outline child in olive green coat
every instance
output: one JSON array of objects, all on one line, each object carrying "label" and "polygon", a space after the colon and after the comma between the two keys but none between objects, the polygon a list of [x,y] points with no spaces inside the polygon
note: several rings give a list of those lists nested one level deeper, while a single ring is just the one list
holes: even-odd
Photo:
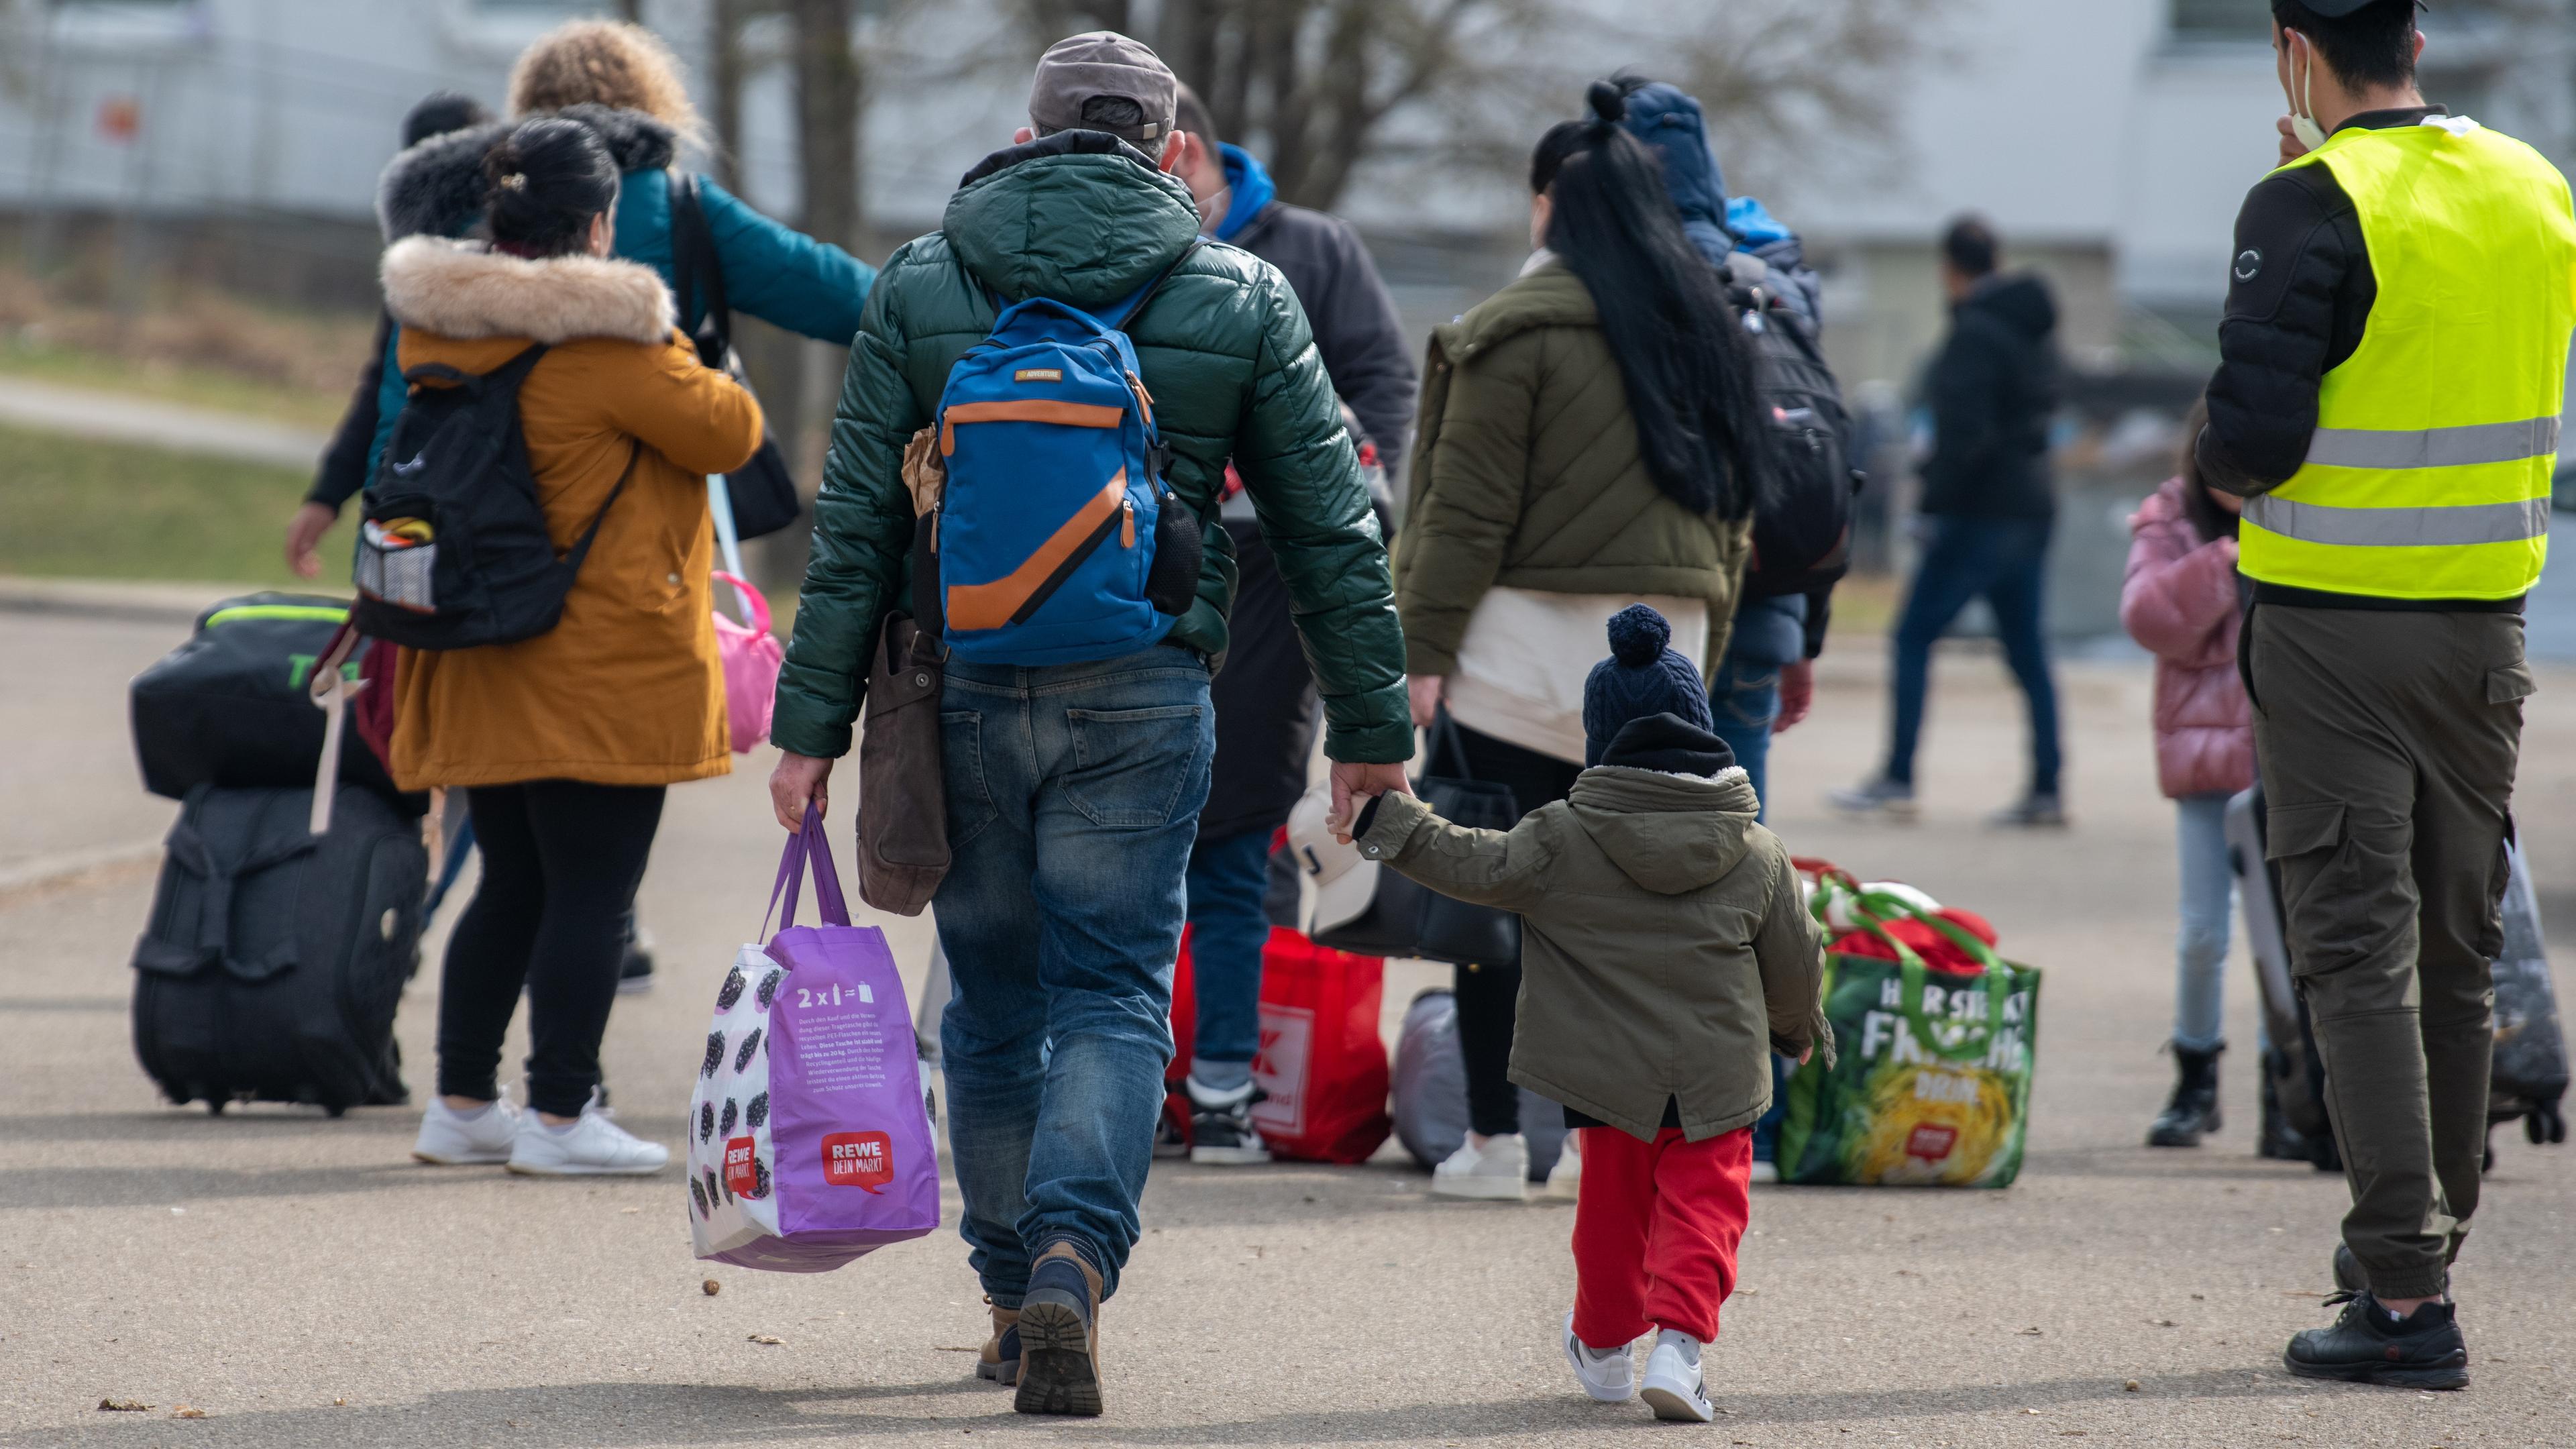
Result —
[{"label": "child in olive green coat", "polygon": [[1595,668],[1585,694],[1588,765],[1567,799],[1532,812],[1507,833],[1458,828],[1407,795],[1380,795],[1357,820],[1360,852],[1441,893],[1521,914],[1523,976],[1510,1079],[1562,1104],[1581,1135],[1582,1172],[1574,1239],[1579,1285],[1564,1344],[1582,1386],[1598,1400],[1625,1401],[1635,1384],[1629,1343],[1658,1329],[1642,1392],[1660,1418],[1710,1419],[1698,1357],[1735,1282],[1735,1251],[1749,1215],[1750,1128],[1770,1104],[1770,1051],[1801,1057],[1832,1042],[1821,1012],[1822,941],[1785,846],[1756,820],[1757,798],[1724,742],[1710,731],[1707,699],[1695,666],[1665,646],[1670,630],[1652,609],[1636,604],[1610,620],[1614,657]]}]

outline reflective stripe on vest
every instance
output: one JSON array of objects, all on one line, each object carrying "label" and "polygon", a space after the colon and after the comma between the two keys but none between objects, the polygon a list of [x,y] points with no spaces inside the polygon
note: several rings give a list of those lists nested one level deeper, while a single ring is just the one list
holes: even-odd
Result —
[{"label": "reflective stripe on vest", "polygon": [[2354,353],[2320,380],[2317,426],[2302,468],[2279,487],[2247,502],[2240,534],[2240,568],[2253,579],[2315,590],[2399,598],[2502,599],[2528,592],[2544,561],[2570,333],[2576,326],[2576,219],[2565,178],[2528,147],[2464,120],[2436,116],[2421,126],[2341,131],[2296,165],[2325,165],[2349,198],[2362,227],[2377,291],[2368,325]]}]

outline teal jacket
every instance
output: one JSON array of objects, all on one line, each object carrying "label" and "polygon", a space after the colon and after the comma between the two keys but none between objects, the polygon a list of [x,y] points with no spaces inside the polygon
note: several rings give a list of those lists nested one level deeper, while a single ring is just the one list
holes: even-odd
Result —
[{"label": "teal jacket", "polygon": [[[1338,406],[1297,299],[1276,268],[1232,246],[1210,242],[1174,266],[1199,235],[1200,215],[1188,190],[1126,145],[1098,132],[1070,131],[997,153],[973,169],[947,206],[942,230],[899,248],[867,301],[834,423],[807,574],[776,697],[771,739],[791,752],[830,759],[848,752],[872,644],[887,613],[911,608],[909,556],[916,520],[900,469],[907,442],[932,420],[951,365],[993,327],[997,302],[1043,295],[1083,308],[1107,307],[1169,268],[1172,275],[1128,331],[1174,461],[1167,479],[1181,506],[1210,523],[1232,459],[1283,577],[1306,658],[1326,708],[1326,754],[1342,762],[1403,762],[1414,749],[1403,676],[1404,659],[1385,550]],[[1198,598],[1167,639],[1221,660],[1236,573],[1227,530],[1209,525]]]},{"label": "teal jacket", "polygon": [[[763,215],[707,178],[700,177],[699,193],[731,308],[816,340],[847,346],[856,332],[877,271],[836,245],[816,240]],[[674,288],[669,167],[673,156],[668,129],[633,112],[577,106],[566,111],[600,128],[624,170],[615,219],[614,255],[651,266]],[[388,243],[418,230],[460,235],[480,218],[453,208],[456,197],[479,194],[481,157],[509,126],[500,123],[426,141],[397,157],[386,173],[379,204]],[[371,478],[407,395],[395,358],[400,333],[389,334],[378,392],[378,424],[366,463]],[[693,334],[700,315],[680,319]]]}]

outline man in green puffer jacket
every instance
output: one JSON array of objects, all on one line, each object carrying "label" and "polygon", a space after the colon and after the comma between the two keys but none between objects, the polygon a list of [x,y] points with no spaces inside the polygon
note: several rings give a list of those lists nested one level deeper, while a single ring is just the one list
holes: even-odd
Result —
[{"label": "man in green puffer jacket", "polygon": [[933,416],[951,366],[993,328],[998,305],[1037,296],[1101,310],[1171,272],[1128,331],[1172,461],[1169,487],[1206,530],[1198,597],[1157,648],[1099,663],[1020,667],[950,661],[941,703],[950,870],[933,901],[956,989],[941,1029],[953,1153],[964,1203],[961,1230],[995,1313],[990,1372],[1018,1384],[1022,1412],[1099,1413],[1095,1316],[1132,1248],[1169,1055],[1168,1000],[1184,909],[1184,870],[1208,786],[1213,734],[1207,682],[1223,653],[1235,575],[1229,535],[1211,524],[1231,457],[1277,562],[1324,705],[1338,819],[1348,820],[1351,794],[1399,790],[1413,746],[1388,564],[1354,451],[1298,301],[1277,270],[1242,250],[1198,242],[1201,217],[1189,190],[1171,176],[1196,141],[1171,131],[1176,81],[1150,48],[1098,31],[1058,43],[1040,63],[1029,107],[1034,126],[967,174],[939,231],[897,250],[868,297],[835,422],[809,568],[775,702],[773,804],[792,830],[850,744],[872,649],[889,612],[910,611],[914,505],[900,472],[907,443]]}]

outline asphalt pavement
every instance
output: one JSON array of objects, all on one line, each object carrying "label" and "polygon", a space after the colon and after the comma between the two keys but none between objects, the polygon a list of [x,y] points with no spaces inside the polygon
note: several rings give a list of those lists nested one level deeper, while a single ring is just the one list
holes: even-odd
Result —
[{"label": "asphalt pavement", "polygon": [[[2457,1282],[2477,1383],[2447,1396],[2319,1385],[2286,1377],[2277,1356],[2289,1332],[2321,1322],[2341,1180],[2253,1157],[2253,990],[2242,956],[2228,987],[2227,1132],[2197,1152],[2139,1145],[2169,1081],[2173,856],[2170,808],[2153,793],[2143,664],[2089,663],[2067,669],[2073,829],[2001,835],[1979,825],[2018,774],[2019,712],[1992,657],[1963,651],[1940,665],[1920,826],[1861,826],[1827,818],[1821,792],[1866,773],[1884,722],[1877,644],[1855,639],[1829,659],[1815,720],[1786,736],[1775,762],[1775,825],[1794,846],[1990,915],[2010,956],[2045,968],[2027,1169],[2007,1191],[1762,1189],[1709,1371],[1715,1426],[1652,1426],[1641,1406],[1596,1406],[1576,1394],[1556,1344],[1572,1286],[1567,1207],[1436,1204],[1394,1148],[1363,1167],[1156,1168],[1143,1208],[1148,1232],[1102,1322],[1108,1415],[1095,1421],[1024,1419],[970,1371],[983,1313],[953,1227],[820,1276],[760,1274],[691,1259],[679,1177],[563,1182],[411,1162],[412,1111],[190,1110],[163,1105],[132,1062],[127,959],[151,892],[149,843],[173,812],[140,792],[124,731],[122,682],[184,631],[168,621],[0,613],[0,1250],[0,1449],[41,1446],[615,1446],[906,1443],[1567,1445],[1659,1433],[1720,1445],[2562,1445],[2576,1439],[2575,1148],[2534,1149],[2506,1133]],[[676,1142],[716,983],[757,920],[780,840],[764,804],[765,750],[730,779],[675,789],[640,905],[664,964],[655,992],[619,1000],[604,1057],[622,1122]],[[2526,737],[2521,816],[2564,962],[2576,959],[2576,673],[2549,670]],[[438,937],[399,1026],[414,1091],[428,1090]],[[1388,968],[1386,1020],[1440,972],[1400,962]],[[889,939],[917,983],[927,923],[887,920]]]}]

